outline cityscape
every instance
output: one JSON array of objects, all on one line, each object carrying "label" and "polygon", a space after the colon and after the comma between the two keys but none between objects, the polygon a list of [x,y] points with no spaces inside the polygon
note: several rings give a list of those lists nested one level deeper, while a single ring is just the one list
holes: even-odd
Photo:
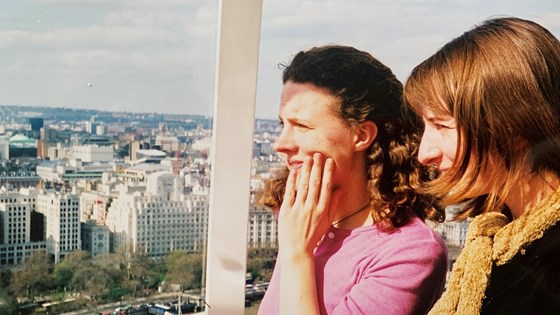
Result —
[{"label": "cityscape", "polygon": [[[208,219],[211,163],[212,118],[205,116],[101,111],[95,110],[8,105],[0,107],[0,266],[1,276],[16,279],[15,275],[29,267],[29,262],[43,254],[52,266],[75,260],[78,252],[91,258],[120,254],[127,258],[128,279],[132,279],[130,257],[142,257],[156,261],[163,261],[178,252],[204,256]],[[281,158],[273,151],[272,144],[281,131],[276,120],[256,119],[254,129],[249,217],[247,243],[249,256],[260,263],[249,262],[246,295],[262,296],[274,264],[277,232],[276,219],[273,213],[258,203],[259,195],[271,173],[283,165]],[[435,227],[450,247],[450,257],[455,258],[464,242],[468,221],[446,222]],[[143,274],[137,274],[140,285],[133,288],[135,298],[138,286],[148,294],[150,289],[160,292],[178,288],[200,289],[202,284],[169,283],[169,271],[166,276],[167,286]],[[53,300],[38,299],[28,286],[24,294],[13,296],[19,308],[29,306],[32,312],[48,311],[44,304],[52,304]],[[111,300],[107,292],[104,297],[87,296],[89,306]],[[0,282],[7,287],[9,279]],[[119,298],[131,293],[125,290]]]}]

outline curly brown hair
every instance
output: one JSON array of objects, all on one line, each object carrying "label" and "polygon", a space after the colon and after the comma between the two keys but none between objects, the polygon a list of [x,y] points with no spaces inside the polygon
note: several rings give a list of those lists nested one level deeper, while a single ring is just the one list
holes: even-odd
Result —
[{"label": "curly brown hair", "polygon": [[[368,171],[368,186],[371,196],[374,221],[389,229],[407,224],[413,216],[441,222],[444,218],[444,211],[437,206],[433,195],[418,193],[418,188],[429,179],[429,171],[416,160],[419,142],[418,127],[418,117],[412,113],[403,111],[402,100],[403,86],[390,69],[381,63],[368,53],[348,46],[329,45],[298,52],[289,65],[283,65],[283,83],[290,81],[297,83],[310,83],[327,90],[338,99],[338,115],[351,126],[368,120],[374,122],[379,130],[377,136],[367,152],[366,167]],[[288,172],[284,170],[268,181],[261,202],[272,208],[278,208],[281,204]]]}]

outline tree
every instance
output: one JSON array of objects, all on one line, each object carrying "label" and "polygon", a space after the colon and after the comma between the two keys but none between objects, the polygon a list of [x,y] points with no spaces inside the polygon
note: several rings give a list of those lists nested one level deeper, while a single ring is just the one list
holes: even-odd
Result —
[{"label": "tree", "polygon": [[52,264],[50,262],[47,254],[43,252],[36,252],[29,257],[21,271],[14,272],[12,280],[10,284],[10,288],[15,295],[19,297],[26,296],[32,300],[34,296],[35,292],[44,292],[52,287],[51,275],[50,272],[52,268]]},{"label": "tree", "polygon": [[71,285],[71,281],[73,276],[73,269],[69,268],[68,266],[59,264],[55,266],[52,276],[53,280],[53,285],[58,289],[72,289]]},{"label": "tree", "polygon": [[247,272],[251,274],[252,279],[270,280],[274,267],[276,260],[277,253],[278,251],[276,247],[265,247],[263,248],[252,248],[248,250],[247,268]]},{"label": "tree", "polygon": [[90,261],[74,270],[72,281],[72,286],[77,290],[90,296],[101,296],[105,295],[109,292],[109,288],[113,286],[114,282],[112,278],[102,269],[94,265]]},{"label": "tree", "polygon": [[64,260],[63,260],[55,266],[52,274],[54,286],[59,289],[74,289],[72,286],[72,280],[74,272],[83,265],[89,263],[89,254],[85,251],[75,251],[66,256]]},{"label": "tree", "polygon": [[110,254],[106,254],[93,257],[92,263],[96,266],[103,270],[116,282],[120,282],[125,278],[126,274],[126,262],[124,257],[124,253],[114,253]]},{"label": "tree", "polygon": [[169,254],[167,258],[167,272],[165,278],[169,283],[173,283],[180,284],[183,289],[199,288],[201,283],[202,275],[202,264],[203,260],[202,254],[198,253],[188,253],[184,251],[174,251]]},{"label": "tree", "polygon": [[144,289],[148,287],[155,287],[159,282],[161,278],[160,271],[161,269],[157,261],[143,253],[135,253],[130,255],[128,266],[128,272],[129,284],[133,290],[135,296],[137,288]]},{"label": "tree", "polygon": [[0,273],[0,289],[2,288],[6,288],[9,286],[11,278],[12,278],[12,274],[10,270],[1,270]]},{"label": "tree", "polygon": [[6,289],[2,288],[0,288],[0,314],[5,314],[7,315],[16,314],[16,313],[18,306],[16,299],[8,293]]}]

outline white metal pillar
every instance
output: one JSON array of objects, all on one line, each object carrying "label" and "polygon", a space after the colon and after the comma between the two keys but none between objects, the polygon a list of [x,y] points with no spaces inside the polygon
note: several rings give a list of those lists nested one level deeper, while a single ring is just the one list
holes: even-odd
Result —
[{"label": "white metal pillar", "polygon": [[213,315],[244,314],[244,298],[247,246],[247,227],[250,193],[250,177],[253,140],[257,77],[262,7],[262,0],[221,0],[219,14],[215,97],[214,102],[213,132],[210,203],[206,272],[206,292],[205,297],[207,304],[205,313]]}]

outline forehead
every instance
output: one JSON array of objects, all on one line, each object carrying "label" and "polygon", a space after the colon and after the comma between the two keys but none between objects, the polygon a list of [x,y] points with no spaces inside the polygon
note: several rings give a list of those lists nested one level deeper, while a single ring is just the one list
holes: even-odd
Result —
[{"label": "forehead", "polygon": [[337,104],[337,98],[326,89],[318,87],[310,83],[295,83],[289,80],[283,87],[280,100],[280,116],[295,114],[315,114],[318,112],[325,114],[330,113],[334,114],[335,105]]},{"label": "forehead", "polygon": [[450,111],[449,106],[447,106],[444,100],[438,95],[432,94],[430,99],[425,99],[423,103],[417,104],[416,108],[423,117],[428,118],[440,118],[444,117],[448,118],[453,117],[453,113]]},{"label": "forehead", "polygon": [[440,108],[434,108],[426,106],[421,109],[421,114],[424,119],[453,119],[452,114],[447,111]]}]

